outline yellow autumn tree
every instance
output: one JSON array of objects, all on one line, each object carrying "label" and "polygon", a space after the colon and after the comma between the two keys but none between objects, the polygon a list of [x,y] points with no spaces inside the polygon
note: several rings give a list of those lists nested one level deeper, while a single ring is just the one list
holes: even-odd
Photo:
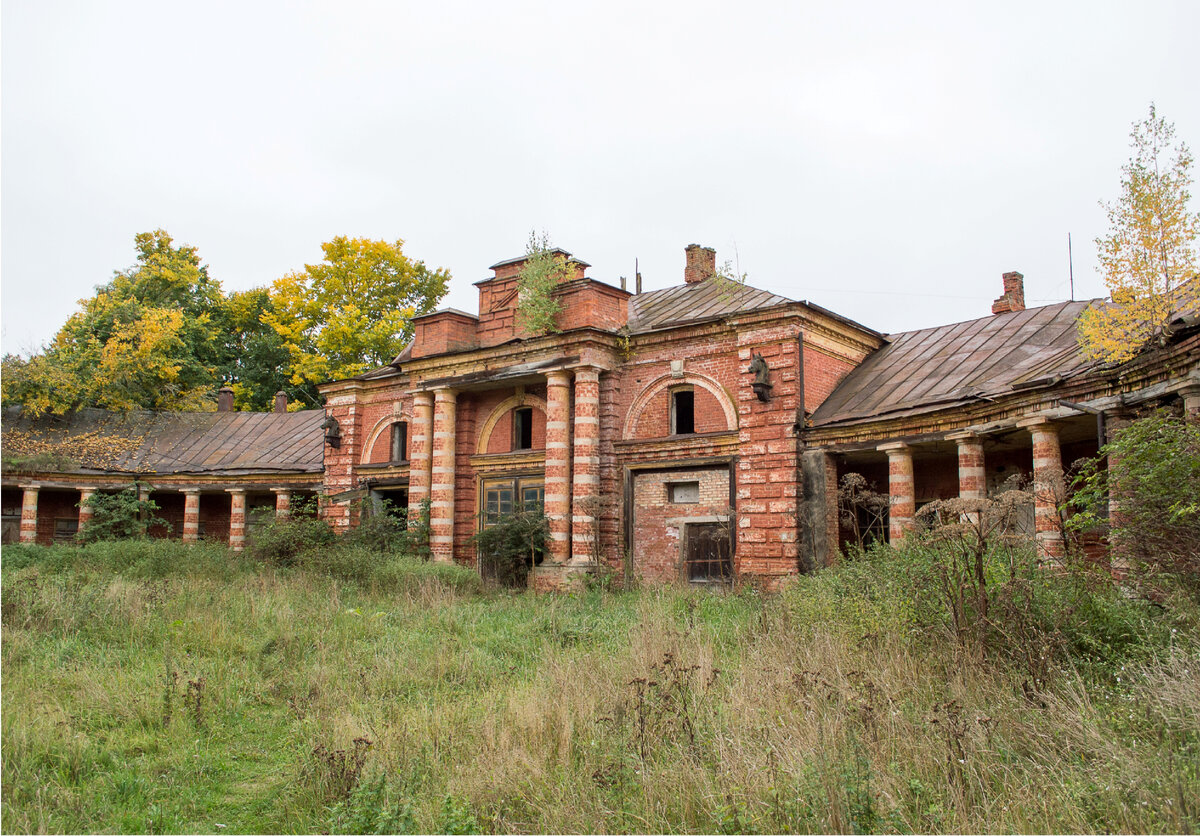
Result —
[{"label": "yellow autumn tree", "polygon": [[350,377],[391,362],[412,336],[411,318],[432,311],[446,292],[450,274],[442,269],[434,270],[402,253],[403,241],[390,242],[340,236],[323,245],[324,261],[276,280],[270,291],[273,309],[264,313],[261,320],[276,331],[291,356],[292,384],[310,386],[319,382]]},{"label": "yellow autumn tree", "polygon": [[1193,312],[1200,304],[1200,282],[1196,278],[1196,247],[1200,234],[1200,213],[1189,211],[1192,155],[1185,143],[1174,144],[1174,126],[1158,115],[1152,103],[1148,118],[1133,125],[1131,132],[1132,157],[1122,169],[1121,194],[1116,202],[1104,204],[1110,224],[1109,235],[1096,239],[1100,270],[1110,294],[1110,302],[1087,309],[1079,320],[1079,345],[1087,358],[1120,363],[1131,358],[1149,341],[1163,338],[1168,323],[1182,312]]}]

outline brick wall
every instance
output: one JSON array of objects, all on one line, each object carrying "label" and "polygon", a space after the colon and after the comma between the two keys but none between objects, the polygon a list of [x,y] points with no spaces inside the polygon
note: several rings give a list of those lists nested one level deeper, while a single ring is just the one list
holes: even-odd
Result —
[{"label": "brick wall", "polygon": [[477,344],[477,318],[452,311],[443,311],[430,314],[414,319],[414,339],[411,355],[413,359],[456,351],[472,350]]},{"label": "brick wall", "polygon": [[[718,518],[729,519],[729,472],[727,468],[719,469],[664,472],[640,472],[634,475],[633,497],[634,517],[634,539],[631,556],[635,573],[639,578],[652,582],[671,582],[682,578],[682,539],[685,534],[685,525],[688,520],[711,522]],[[672,484],[699,482],[699,501],[695,503],[677,503],[671,501],[669,489]]]}]

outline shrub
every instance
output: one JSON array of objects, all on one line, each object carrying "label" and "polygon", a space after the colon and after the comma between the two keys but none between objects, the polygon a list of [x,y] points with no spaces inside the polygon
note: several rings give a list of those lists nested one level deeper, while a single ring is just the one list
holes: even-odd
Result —
[{"label": "shrub", "polygon": [[502,586],[521,587],[526,585],[528,575],[533,566],[540,561],[549,532],[548,521],[541,509],[519,511],[504,515],[477,533],[473,539],[478,547],[484,577],[493,579]]},{"label": "shrub", "polygon": [[330,547],[336,540],[336,535],[325,521],[303,512],[285,517],[274,519],[257,527],[249,539],[249,551],[251,556],[259,560],[277,565],[286,566],[295,564],[302,553]]},{"label": "shrub", "polygon": [[122,540],[146,536],[147,529],[155,525],[164,524],[163,520],[153,514],[158,508],[157,503],[140,497],[139,485],[135,485],[115,493],[94,492],[84,503],[93,514],[76,536],[82,542],[92,542],[108,540]]},{"label": "shrub", "polygon": [[[1159,411],[1117,431],[1095,459],[1087,460],[1074,480],[1074,502],[1080,510],[1069,522],[1071,529],[1107,534],[1113,555],[1128,563],[1136,578],[1148,579],[1158,575],[1172,576],[1200,598],[1200,424]],[[1110,497],[1114,503],[1110,514]]]}]

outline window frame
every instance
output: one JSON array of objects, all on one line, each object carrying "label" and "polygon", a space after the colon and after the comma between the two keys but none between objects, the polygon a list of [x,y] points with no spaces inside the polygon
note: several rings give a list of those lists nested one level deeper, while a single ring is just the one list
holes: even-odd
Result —
[{"label": "window frame", "polygon": [[534,449],[533,440],[533,408],[529,406],[523,406],[512,409],[512,451],[524,451]]},{"label": "window frame", "polygon": [[[389,450],[389,462],[407,462],[409,458],[409,443],[408,422],[403,420],[392,423],[390,427]],[[397,452],[401,454],[397,458]]]}]

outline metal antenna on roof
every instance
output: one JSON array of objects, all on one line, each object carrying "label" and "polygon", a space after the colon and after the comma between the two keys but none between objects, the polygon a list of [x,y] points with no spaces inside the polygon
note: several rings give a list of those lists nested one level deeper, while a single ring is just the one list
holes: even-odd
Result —
[{"label": "metal antenna on roof", "polygon": [[1071,239],[1071,234],[1069,231],[1068,236],[1069,264],[1070,282],[1070,297],[1071,301],[1075,301],[1074,283],[1073,274],[1073,255]]}]

